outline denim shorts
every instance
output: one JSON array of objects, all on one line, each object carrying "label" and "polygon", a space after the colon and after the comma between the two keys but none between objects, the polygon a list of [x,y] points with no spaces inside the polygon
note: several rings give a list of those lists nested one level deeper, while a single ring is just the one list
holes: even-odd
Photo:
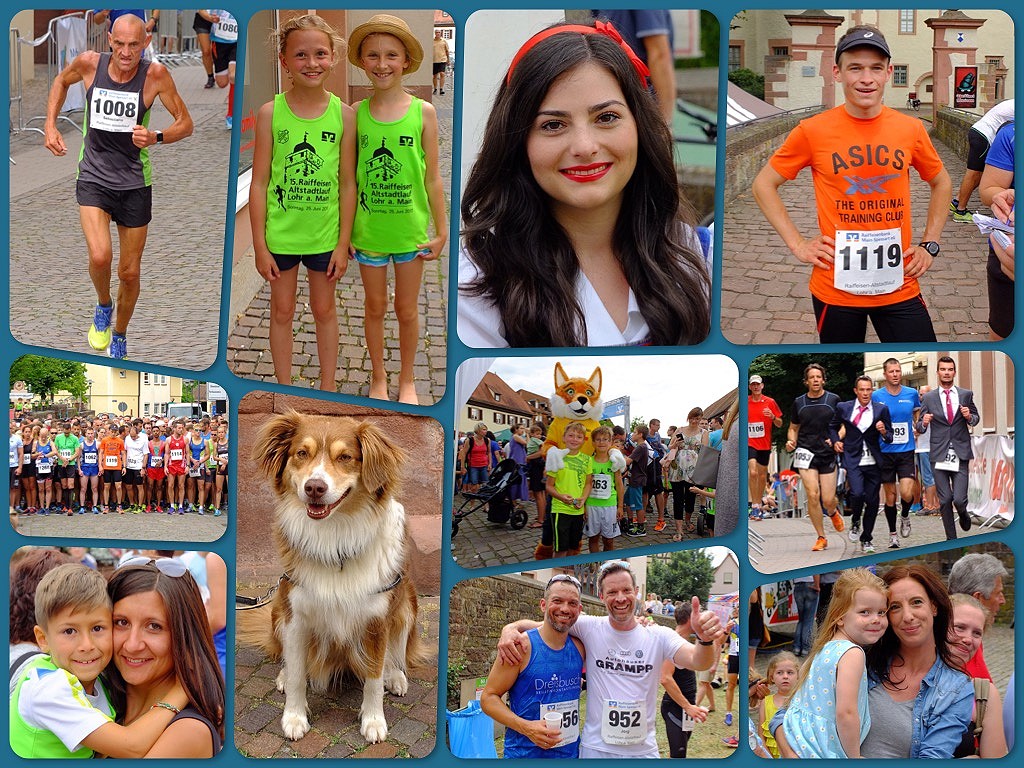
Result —
[{"label": "denim shorts", "polygon": [[479,485],[487,482],[489,472],[487,467],[468,467],[466,476],[464,482],[470,485]]},{"label": "denim shorts", "polygon": [[370,253],[358,250],[354,250],[354,259],[360,264],[368,266],[381,267],[386,267],[391,260],[396,264],[400,264],[410,262],[424,254],[430,252],[426,249],[422,249],[410,252],[385,254]]}]

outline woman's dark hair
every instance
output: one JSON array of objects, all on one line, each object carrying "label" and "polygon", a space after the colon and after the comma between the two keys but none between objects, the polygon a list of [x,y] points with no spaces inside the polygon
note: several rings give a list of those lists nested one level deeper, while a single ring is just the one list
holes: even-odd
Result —
[{"label": "woman's dark hair", "polygon": [[604,67],[617,80],[638,129],[637,166],[623,193],[623,201],[613,233],[613,249],[650,331],[653,345],[695,344],[705,340],[710,328],[710,281],[702,257],[684,242],[683,222],[693,222],[693,208],[679,193],[674,167],[671,135],[650,92],[644,89],[630,60],[615,42],[604,35],[569,32],[538,41],[519,61],[510,78],[502,82],[487,124],[479,156],[469,177],[462,202],[463,242],[480,275],[461,289],[491,302],[504,320],[504,337],[511,347],[587,345],[586,319],[575,295],[580,263],[566,232],[552,216],[548,200],[531,173],[526,147],[528,136],[547,90],[558,77],[583,63],[592,62]]},{"label": "woman's dark hair", "polygon": [[[925,566],[913,564],[904,566],[896,566],[888,570],[881,578],[890,589],[896,582],[906,579],[914,580],[922,586],[936,611],[933,623],[933,637],[937,656],[948,667],[958,670],[959,664],[950,651],[948,642],[952,626],[952,605],[945,585],[939,576]],[[895,689],[900,689],[903,678],[898,675],[894,678],[893,671],[904,665],[904,658],[899,651],[900,643],[890,622],[882,638],[866,650],[868,674]]]},{"label": "woman's dark hair", "polygon": [[[215,725],[220,736],[224,739],[225,683],[220,669],[200,591],[191,573],[187,571],[180,577],[172,577],[162,574],[153,564],[121,567],[109,578],[108,591],[114,606],[121,599],[140,593],[155,591],[162,598],[169,618],[174,671],[178,681],[188,695],[190,706]],[[126,685],[114,665],[109,665],[107,672],[116,694],[115,707],[122,712]]]},{"label": "woman's dark hair", "polygon": [[73,562],[71,558],[64,553],[54,549],[39,548],[31,550],[16,559],[12,564],[9,589],[10,611],[9,638],[11,644],[26,642],[35,643],[34,629],[35,623],[35,593],[40,581],[46,573],[60,565]]}]

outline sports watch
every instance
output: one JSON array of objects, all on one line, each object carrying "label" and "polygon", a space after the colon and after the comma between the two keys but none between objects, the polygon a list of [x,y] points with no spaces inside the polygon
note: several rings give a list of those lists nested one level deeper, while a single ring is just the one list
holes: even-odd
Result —
[{"label": "sports watch", "polygon": [[922,241],[919,245],[925,249],[933,258],[938,256],[940,252],[940,244],[935,241]]},{"label": "sports watch", "polygon": [[164,139],[162,131],[158,130],[155,131],[156,137],[156,143],[163,143]]}]

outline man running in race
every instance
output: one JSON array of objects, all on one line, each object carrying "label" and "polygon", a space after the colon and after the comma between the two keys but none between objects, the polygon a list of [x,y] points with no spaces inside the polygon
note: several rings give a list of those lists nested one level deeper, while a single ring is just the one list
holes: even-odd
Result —
[{"label": "man running in race", "polygon": [[[874,392],[872,400],[887,406],[892,421],[893,437],[891,443],[881,443],[882,462],[881,477],[884,491],[885,515],[888,523],[890,539],[889,549],[900,549],[900,537],[908,538],[911,532],[910,511],[915,494],[916,474],[915,437],[920,405],[920,397],[916,389],[902,386],[902,366],[897,358],[888,358],[883,364],[883,372],[886,382],[884,387]],[[897,486],[901,503],[899,526],[899,535],[897,535]]]},{"label": "man running in race", "polygon": [[[86,112],[83,122],[83,147],[79,162],[76,195],[89,256],[89,274],[98,296],[88,337],[91,347],[119,360],[127,356],[126,333],[139,296],[141,261],[152,213],[152,181],[149,150],[153,145],[173,143],[190,136],[193,129],[193,122],[168,70],[161,64],[141,58],[151,39],[142,20],[135,15],[127,14],[116,18],[107,37],[112,53],[82,52],[56,77],[49,94],[45,127],[45,145],[55,156],[67,155],[67,148],[56,122],[71,86],[82,81],[86,90]],[[116,223],[120,248],[116,313],[110,287],[113,250],[109,223]],[[150,110],[157,97],[173,118],[173,123],[164,130],[149,130]]]},{"label": "man running in race", "polygon": [[77,464],[81,450],[79,439],[71,433],[71,422],[67,421],[62,424],[62,432],[53,439],[57,453],[57,466],[56,477],[60,484],[61,493],[60,506],[69,517],[73,514],[74,496],[74,484],[78,474],[78,468]]},{"label": "man running in race", "polygon": [[[725,636],[719,617],[710,611],[701,612],[698,597],[692,597],[692,615],[697,617],[692,626],[698,642],[691,643],[666,626],[640,624],[636,617],[636,578],[627,561],[613,560],[601,566],[597,579],[598,593],[608,612],[607,617],[581,615],[570,629],[570,635],[582,640],[586,653],[588,703],[579,754],[579,758],[659,758],[655,727],[662,663],[669,659],[678,667],[697,671],[710,668],[716,661],[715,641]],[[499,655],[503,663],[515,666],[521,662],[525,631],[540,626],[539,622],[523,620],[504,626],[499,644]]]},{"label": "man running in race", "polygon": [[808,516],[818,536],[811,551],[821,551],[827,549],[828,541],[824,533],[823,512],[828,514],[837,532],[842,532],[846,526],[837,508],[836,487],[836,462],[835,453],[829,434],[829,427],[840,400],[838,396],[825,390],[825,372],[823,367],[813,362],[806,366],[803,379],[808,391],[795,399],[792,408],[786,450],[794,453],[792,467],[798,471],[807,498]]},{"label": "man running in race", "polygon": [[180,420],[176,420],[173,426],[173,434],[165,442],[164,458],[165,472],[167,479],[167,494],[169,502],[167,514],[184,514],[185,488],[185,480],[187,468],[186,447],[187,442],[184,436],[184,423]]},{"label": "man running in race", "polygon": [[[832,77],[842,86],[845,104],[800,122],[754,180],[752,192],[766,218],[798,261],[812,265],[810,287],[819,338],[822,343],[864,343],[869,317],[881,342],[935,342],[934,328],[917,282],[940,252],[939,243],[952,193],[952,183],[921,121],[883,105],[885,86],[894,72],[889,48],[880,30],[870,26],[854,26],[838,40]],[[811,167],[820,232],[807,238],[793,221],[778,190],[807,166]],[[913,245],[909,170],[912,166],[931,189],[926,224],[920,241]]]},{"label": "man running in race", "polygon": [[767,474],[772,442],[772,427],[782,427],[782,412],[775,400],[763,394],[764,383],[761,375],[754,374],[749,377],[748,417],[748,498],[751,505],[750,517],[757,519],[762,518],[761,505],[766,490]]}]

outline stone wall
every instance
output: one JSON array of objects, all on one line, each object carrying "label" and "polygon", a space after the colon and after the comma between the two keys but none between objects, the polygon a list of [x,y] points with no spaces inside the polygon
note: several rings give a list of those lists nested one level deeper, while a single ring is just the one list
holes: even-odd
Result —
[{"label": "stone wall", "polygon": [[[968,132],[971,126],[979,119],[978,115],[960,110],[953,109],[944,106],[939,109],[931,132],[932,139],[940,141],[951,149],[960,157],[966,159],[968,154]],[[958,184],[960,180],[954,179],[954,185]]]},{"label": "stone wall", "polygon": [[726,160],[724,197],[726,205],[740,194],[748,193],[754,179],[791,130],[802,120],[820,111],[818,107],[812,109],[795,111],[729,128],[726,133]]},{"label": "stone wall", "polygon": [[277,581],[280,571],[272,535],[275,500],[271,488],[251,456],[251,448],[261,427],[272,414],[279,414],[293,408],[303,413],[344,416],[371,420],[408,453],[397,498],[405,506],[410,532],[412,577],[420,594],[438,595],[440,591],[440,561],[442,541],[442,495],[444,471],[444,433],[440,424],[431,418],[308,398],[257,391],[246,395],[238,405],[239,456],[238,461],[237,581],[241,584],[266,584]]},{"label": "stone wall", "polygon": [[[460,707],[458,692],[462,681],[487,676],[497,654],[497,642],[503,627],[512,621],[520,619],[541,619],[539,602],[543,595],[544,584],[528,577],[514,574],[479,578],[461,582],[454,587],[450,595],[448,663],[448,707],[451,711]],[[601,601],[594,597],[583,595],[583,613],[605,617],[606,611]],[[675,627],[674,619],[657,615],[654,620],[665,626]]]}]

